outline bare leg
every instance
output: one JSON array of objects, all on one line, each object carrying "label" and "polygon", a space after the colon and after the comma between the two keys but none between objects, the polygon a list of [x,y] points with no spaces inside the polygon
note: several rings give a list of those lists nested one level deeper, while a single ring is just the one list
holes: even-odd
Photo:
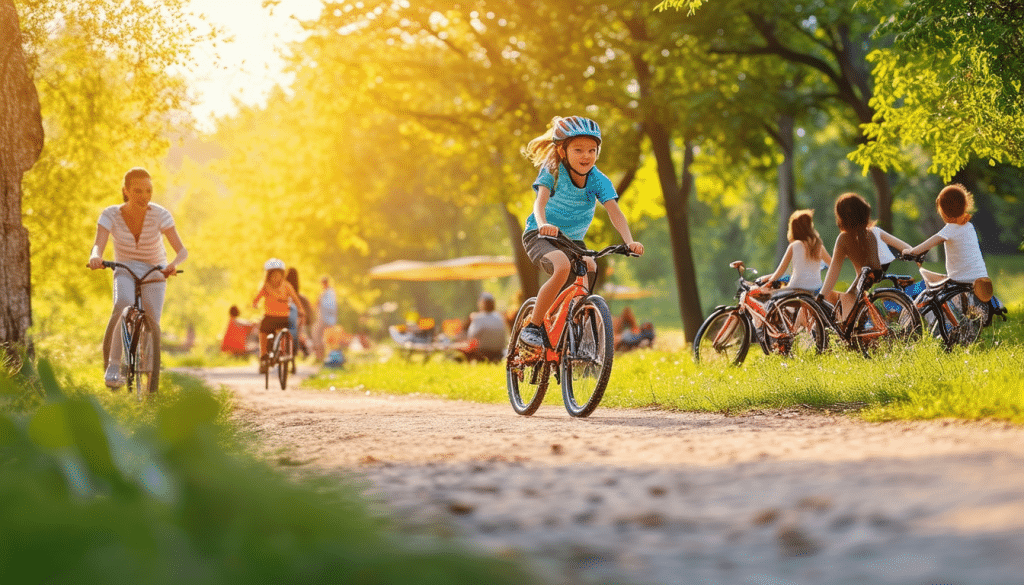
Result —
[{"label": "bare leg", "polygon": [[531,317],[531,323],[538,326],[542,326],[544,315],[551,306],[559,293],[569,274],[570,264],[566,254],[560,251],[552,251],[544,257],[551,262],[553,269],[551,276],[539,289],[534,311]]},{"label": "bare leg", "polygon": [[946,275],[927,270],[923,268],[919,268],[919,272],[926,283],[933,284],[938,282],[946,278]]}]

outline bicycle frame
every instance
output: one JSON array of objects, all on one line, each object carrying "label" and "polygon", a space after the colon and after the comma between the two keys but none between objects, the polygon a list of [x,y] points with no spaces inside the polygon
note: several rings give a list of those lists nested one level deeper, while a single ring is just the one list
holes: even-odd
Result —
[{"label": "bicycle frame", "polygon": [[545,315],[543,320],[545,332],[549,342],[544,355],[545,360],[556,363],[560,362],[561,353],[560,349],[566,325],[569,319],[572,306],[572,300],[578,297],[585,297],[590,293],[584,282],[587,277],[585,272],[582,276],[578,274],[574,282],[559,293],[554,302]]},{"label": "bicycle frame", "polygon": [[863,267],[857,281],[856,299],[845,318],[842,322],[836,321],[834,309],[829,303],[819,303],[820,306],[834,310],[821,310],[821,316],[825,317],[827,323],[848,345],[852,341],[855,331],[856,324],[854,320],[862,306],[866,306],[869,317],[875,325],[875,330],[861,334],[861,338],[869,341],[884,337],[889,334],[890,330],[885,320],[871,301],[869,292],[872,282],[869,281],[871,269],[867,267]]},{"label": "bicycle frame", "polygon": [[[770,289],[743,278],[744,266],[743,261],[735,261],[729,265],[737,270],[740,276],[737,293],[738,302],[737,307],[739,314],[743,315],[750,320],[752,326],[750,330],[752,336],[755,328],[762,328],[775,338],[785,335],[767,320],[768,306],[771,301],[763,302],[754,297],[759,294],[770,294]],[[716,347],[731,336],[735,328],[735,322],[731,319],[739,319],[744,317],[730,316],[730,320],[721,329],[716,335],[712,342]]]},{"label": "bicycle frame", "polygon": [[[128,265],[118,262],[103,261],[103,267],[113,269],[122,268],[132,277],[134,286],[134,298],[132,304],[125,308],[120,317],[120,332],[122,344],[122,353],[127,356],[127,363],[123,364],[127,372],[127,383],[130,388],[134,384],[141,394],[140,381],[135,379],[137,373],[143,373],[138,360],[137,350],[142,341],[139,335],[140,325],[146,317],[146,312],[143,306],[142,297],[142,285],[163,281],[159,280],[144,280],[152,273],[163,269],[163,266],[152,266],[140,277]],[[153,380],[149,391],[154,392],[156,387],[159,374],[159,355],[149,356],[152,361],[149,373]],[[104,368],[110,362],[109,347],[105,342],[104,349]],[[159,352],[159,345],[158,341],[150,351]],[[159,329],[157,325],[155,330],[159,336]]]}]

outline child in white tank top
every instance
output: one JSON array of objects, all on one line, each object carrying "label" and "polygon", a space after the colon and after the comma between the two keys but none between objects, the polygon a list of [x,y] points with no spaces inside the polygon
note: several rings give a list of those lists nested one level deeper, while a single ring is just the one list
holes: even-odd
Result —
[{"label": "child in white tank top", "polygon": [[789,288],[801,289],[816,293],[822,287],[821,269],[823,261],[827,266],[831,261],[831,257],[825,248],[820,237],[813,224],[813,209],[795,211],[790,217],[787,238],[790,243],[776,271],[767,278],[768,282],[776,281],[783,275],[791,262],[793,266],[792,275],[788,284]]}]

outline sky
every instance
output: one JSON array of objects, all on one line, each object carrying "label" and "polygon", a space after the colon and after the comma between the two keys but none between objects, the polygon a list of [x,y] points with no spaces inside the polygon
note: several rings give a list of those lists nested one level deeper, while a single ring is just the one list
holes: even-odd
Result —
[{"label": "sky", "polygon": [[229,115],[235,111],[234,98],[248,104],[260,104],[274,85],[287,83],[290,79],[281,72],[283,64],[279,51],[288,43],[301,38],[302,32],[296,19],[311,20],[319,16],[323,0],[280,0],[273,9],[263,8],[263,0],[191,0],[191,12],[204,15],[207,22],[223,29],[225,37],[231,37],[233,41],[201,45],[195,52],[197,66],[195,70],[187,72],[195,97],[200,101],[193,111],[202,129],[211,129],[214,118]]}]

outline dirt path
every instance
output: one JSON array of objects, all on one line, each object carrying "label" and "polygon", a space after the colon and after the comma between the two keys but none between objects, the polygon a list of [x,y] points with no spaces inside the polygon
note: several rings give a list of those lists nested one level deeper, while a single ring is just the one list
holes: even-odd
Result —
[{"label": "dirt path", "polygon": [[870,424],[844,418],[795,411],[742,417],[601,408],[588,420],[571,419],[561,408],[546,405],[532,418],[517,417],[508,405],[484,405],[420,397],[400,397],[345,390],[333,391],[269,390],[247,369],[214,369],[199,373],[211,381],[232,388],[238,400],[238,422],[257,433],[267,459],[322,475],[355,476],[369,495],[413,526],[462,534],[476,547],[529,559],[555,582],[750,584],[1024,584],[1024,429],[1002,424],[945,422]]}]

